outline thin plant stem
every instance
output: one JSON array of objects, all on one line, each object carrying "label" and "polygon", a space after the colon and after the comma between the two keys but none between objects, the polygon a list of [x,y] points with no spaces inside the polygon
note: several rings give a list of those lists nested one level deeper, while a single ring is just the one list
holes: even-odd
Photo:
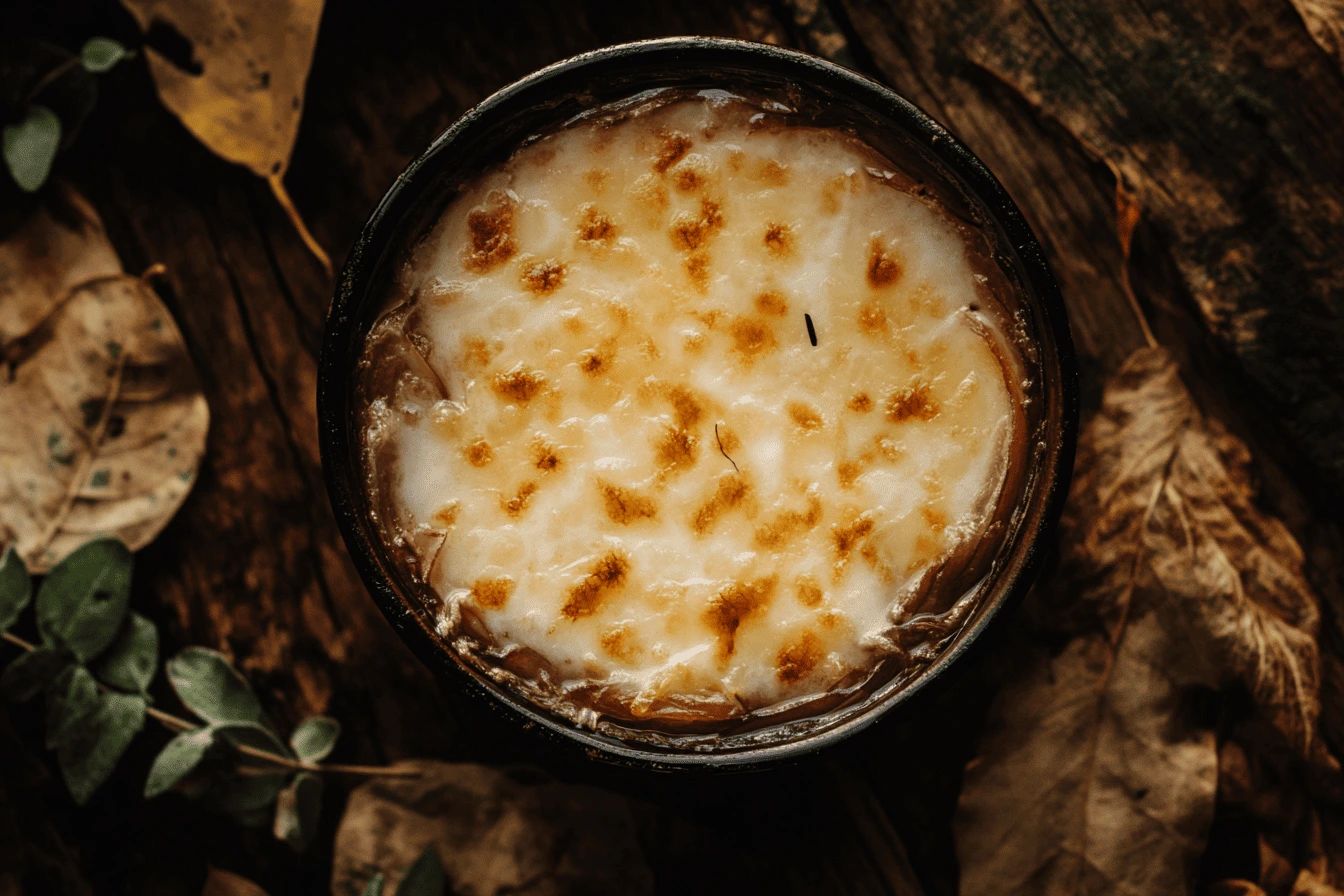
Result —
[{"label": "thin plant stem", "polygon": [[[240,754],[292,770],[314,773],[349,774],[367,776],[402,778],[417,777],[421,774],[417,769],[332,763],[326,764],[303,762],[246,745],[230,744]],[[196,730],[205,727],[148,705],[144,712],[170,730],[179,733]],[[36,646],[9,632],[2,632],[1,639],[27,652],[35,651]],[[115,690],[98,681],[99,688],[104,691]]]}]

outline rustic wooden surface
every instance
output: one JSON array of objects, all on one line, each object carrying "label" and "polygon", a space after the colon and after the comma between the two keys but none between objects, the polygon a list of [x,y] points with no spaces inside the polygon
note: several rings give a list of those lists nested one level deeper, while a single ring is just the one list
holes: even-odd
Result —
[{"label": "rustic wooden surface", "polygon": [[[381,3],[329,0],[287,185],[318,239],[338,262],[375,202],[405,164],[464,109],[515,78],[579,51],[633,39],[680,34],[743,36],[827,53],[892,86],[948,125],[1002,178],[1043,240],[1070,307],[1089,406],[1108,372],[1145,339],[1126,289],[1131,289],[1160,340],[1176,348],[1201,403],[1247,437],[1259,454],[1269,500],[1302,538],[1327,605],[1327,647],[1342,645],[1337,497],[1344,493],[1344,370],[1339,363],[1344,305],[1344,77],[1284,0],[868,0],[623,3]],[[198,643],[229,652],[285,724],[314,711],[338,716],[346,727],[338,758],[372,763],[406,757],[527,759],[435,684],[382,620],[347,559],[322,487],[314,402],[316,361],[331,287],[259,179],[210,155],[157,102],[142,64],[117,69],[64,172],[95,203],[128,270],[162,261],[170,271],[161,288],[195,355],[214,420],[196,491],[161,538],[138,556],[134,604],[161,624],[167,650]],[[812,767],[714,791],[676,806],[649,797],[638,812],[640,839],[662,892],[717,891],[952,895],[957,882],[949,819],[995,676],[992,653],[940,699]],[[246,833],[173,795],[146,804],[138,791],[161,734],[143,736],[111,783],[86,809],[73,810],[41,749],[37,715],[21,710],[0,717],[0,863],[23,892],[199,893],[208,864],[236,871],[277,893],[325,890],[340,790],[335,791],[316,850],[300,860],[264,832]],[[114,3],[33,3],[13,10],[20,27],[71,47],[96,32],[135,40],[132,22]],[[1143,208],[1128,261],[1116,228],[1117,186]],[[1336,700],[1324,723],[1337,752],[1344,732]],[[1233,842],[1213,851],[1207,864],[1244,862]]]}]

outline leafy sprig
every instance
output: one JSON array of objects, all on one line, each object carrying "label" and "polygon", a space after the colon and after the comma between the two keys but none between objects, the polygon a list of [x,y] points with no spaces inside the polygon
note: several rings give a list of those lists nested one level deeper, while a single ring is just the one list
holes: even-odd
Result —
[{"label": "leafy sprig", "polygon": [[78,68],[91,75],[103,74],[135,53],[114,40],[104,37],[94,37],[85,42],[78,56],[72,56],[50,70],[29,90],[14,122],[6,124],[3,129],[3,157],[9,173],[21,190],[29,193],[36,192],[47,181],[66,129],[56,111],[40,101],[43,91],[69,72]]},{"label": "leafy sprig", "polygon": [[[0,560],[0,637],[24,651],[0,674],[0,695],[15,702],[45,698],[45,746],[56,751],[61,774],[75,802],[82,805],[109,777],[148,716],[176,733],[153,762],[145,786],[146,798],[174,790],[198,799],[250,826],[271,822],[275,835],[300,850],[311,841],[320,815],[323,773],[407,776],[414,770],[326,763],[341,733],[338,721],[320,715],[303,720],[285,740],[265,713],[254,690],[221,652],[190,646],[166,662],[164,676],[195,722],[154,707],[148,692],[158,664],[158,632],[153,622],[128,608],[133,555],[118,539],[99,539],[81,546],[50,571],[35,591],[25,565],[12,546]],[[40,641],[35,645],[9,632],[31,603]]]}]

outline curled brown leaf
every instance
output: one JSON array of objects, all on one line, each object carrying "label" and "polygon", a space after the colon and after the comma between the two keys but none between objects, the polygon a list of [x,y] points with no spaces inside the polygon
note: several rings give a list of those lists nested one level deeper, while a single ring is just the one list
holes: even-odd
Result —
[{"label": "curled brown leaf", "polygon": [[1257,508],[1244,467],[1246,448],[1200,414],[1166,351],[1150,347],[1136,352],[1108,384],[1100,411],[1081,438],[1073,491],[1061,528],[1061,567],[1057,578],[1035,597],[1048,642],[1068,641],[1054,656],[1043,648],[1022,677],[1007,686],[994,704],[979,757],[969,765],[955,825],[965,893],[1189,893],[1213,814],[1217,751],[1202,695],[1236,684],[1249,692],[1258,713],[1286,746],[1304,757],[1317,753],[1321,666],[1316,646],[1318,603],[1303,575],[1301,551],[1283,525]]}]

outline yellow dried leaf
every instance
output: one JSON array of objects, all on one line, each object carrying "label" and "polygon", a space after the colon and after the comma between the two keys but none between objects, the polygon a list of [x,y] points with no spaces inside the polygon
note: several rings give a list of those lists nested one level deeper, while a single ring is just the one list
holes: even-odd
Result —
[{"label": "yellow dried leaf", "polygon": [[200,73],[185,71],[150,47],[145,54],[161,100],[199,140],[220,157],[246,167],[266,179],[305,242],[330,271],[330,260],[310,234],[285,191],[282,179],[290,160],[302,112],[305,87],[312,61],[324,0],[199,0],[187,3],[170,0],[122,0],[143,31],[148,31],[155,22],[169,26],[188,41]]},{"label": "yellow dried leaf", "polygon": [[175,322],[156,294],[140,279],[123,273],[93,209],[73,191],[64,192],[70,224],[39,210],[0,249],[0,270],[7,272],[0,293],[0,353],[5,361],[0,394],[0,545],[13,543],[33,571],[43,572],[85,541],[99,535],[116,535],[136,550],[156,537],[193,486],[204,449],[209,413],[193,366]]},{"label": "yellow dried leaf", "polygon": [[1251,696],[1259,713],[1300,756],[1313,757],[1322,749],[1315,728],[1320,709],[1320,660],[1316,645],[1318,603],[1303,575],[1301,550],[1282,524],[1257,509],[1245,471],[1246,448],[1200,414],[1164,349],[1137,351],[1107,386],[1101,410],[1080,441],[1074,486],[1061,528],[1061,571],[1050,588],[1038,593],[1036,610],[1055,643],[1067,642],[1054,656],[1045,650],[995,700],[979,757],[968,766],[955,826],[964,894],[1189,892],[1213,815],[1217,765],[1214,735],[1198,694],[1239,682]]},{"label": "yellow dried leaf", "polygon": [[1291,0],[1293,6],[1297,9],[1314,41],[1331,56],[1339,67],[1344,71],[1344,0]]}]

